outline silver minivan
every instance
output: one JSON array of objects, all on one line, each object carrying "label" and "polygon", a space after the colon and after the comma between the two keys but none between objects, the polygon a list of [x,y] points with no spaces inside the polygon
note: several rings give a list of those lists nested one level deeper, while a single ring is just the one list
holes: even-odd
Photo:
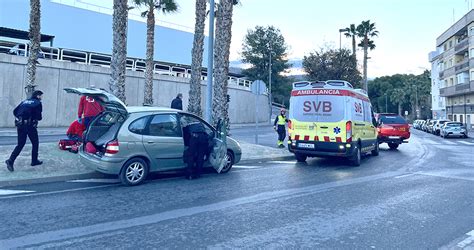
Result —
[{"label": "silver minivan", "polygon": [[[185,149],[182,129],[183,125],[199,122],[203,124],[208,134],[214,136],[214,140],[224,141],[221,151],[226,150],[221,154],[223,166],[211,166],[211,160],[207,158],[205,167],[219,168],[220,173],[227,173],[232,166],[240,161],[242,153],[239,143],[230,137],[226,137],[217,129],[195,115],[175,109],[155,107],[128,107],[115,96],[103,90],[94,88],[65,88],[65,92],[90,96],[102,104],[105,110],[92,121],[84,136],[84,143],[79,152],[82,163],[100,172],[119,176],[122,183],[126,185],[137,185],[145,180],[149,172],[176,170],[186,168],[183,159],[183,153]],[[96,148],[96,152],[88,152],[85,147],[89,141]]]}]

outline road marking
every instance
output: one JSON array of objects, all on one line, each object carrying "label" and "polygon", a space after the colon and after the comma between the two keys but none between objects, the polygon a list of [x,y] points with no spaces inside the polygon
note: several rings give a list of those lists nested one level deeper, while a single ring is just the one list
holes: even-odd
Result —
[{"label": "road marking", "polygon": [[416,174],[414,173],[411,173],[407,174],[393,177],[397,179],[399,178],[402,178],[412,176]]},{"label": "road marking", "polygon": [[457,244],[458,247],[463,248],[469,245],[474,242],[474,230],[471,231],[465,234],[468,236],[470,236]]},{"label": "road marking", "polygon": [[0,196],[5,195],[11,195],[25,193],[31,193],[35,191],[19,190],[12,190],[0,189]]},{"label": "road marking", "polygon": [[294,160],[292,161],[271,161],[267,163],[280,164],[294,164],[297,162]]},{"label": "road marking", "polygon": [[288,198],[299,196],[311,195],[328,191],[335,188],[375,181],[400,175],[399,171],[387,172],[380,174],[320,184],[297,188],[291,188],[264,192],[257,194],[218,202],[205,205],[176,209],[138,217],[101,223],[90,225],[71,228],[41,232],[8,239],[0,239],[0,249],[19,248],[36,245],[46,244],[50,242],[65,241],[70,239],[93,235],[97,235],[133,227],[144,226],[174,219],[191,216],[198,214],[223,210],[237,206],[277,199]]},{"label": "road marking", "polygon": [[68,181],[66,182],[75,183],[117,183],[121,182],[117,179],[85,179],[81,180],[76,180]]},{"label": "road marking", "polygon": [[469,142],[465,141],[460,141],[458,142],[466,145],[474,145],[474,143]]},{"label": "road marking", "polygon": [[249,169],[255,169],[260,167],[257,166],[250,166],[240,165],[236,165],[232,167],[234,168]]},{"label": "road marking", "polygon": [[443,144],[454,145],[456,145],[456,143],[451,141],[443,141]]},{"label": "road marking", "polygon": [[[4,197],[0,197],[0,200],[5,199],[9,199],[27,197],[31,197],[44,195],[55,194],[65,193],[70,192],[87,190],[94,189],[109,187],[116,186],[120,184],[110,184],[108,185],[104,185],[91,187],[87,187],[74,189],[70,189],[57,191],[45,192],[33,193],[29,193],[18,195]],[[33,191],[26,191],[29,192],[35,192]]]}]

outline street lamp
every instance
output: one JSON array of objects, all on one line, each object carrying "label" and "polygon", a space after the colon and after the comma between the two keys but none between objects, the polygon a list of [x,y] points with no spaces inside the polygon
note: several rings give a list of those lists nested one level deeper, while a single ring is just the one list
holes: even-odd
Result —
[{"label": "street lamp", "polygon": [[387,109],[388,111],[388,103],[387,98],[387,94],[386,93],[384,94],[385,98],[385,105],[386,103],[385,107],[386,105],[385,112],[386,113],[388,113]]},{"label": "street lamp", "polygon": [[340,37],[340,51],[342,48],[341,44],[342,38],[341,37],[343,32],[348,32],[349,30],[349,28],[345,28],[343,29],[339,29]]},{"label": "street lamp", "polygon": [[272,83],[271,79],[272,73],[272,45],[270,39],[269,40],[269,75],[268,79],[269,85],[269,120],[270,126],[272,123],[271,117],[272,115]]}]

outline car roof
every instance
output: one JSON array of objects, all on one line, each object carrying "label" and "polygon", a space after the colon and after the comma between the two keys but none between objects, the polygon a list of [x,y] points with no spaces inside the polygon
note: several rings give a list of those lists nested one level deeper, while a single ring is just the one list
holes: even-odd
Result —
[{"label": "car roof", "polygon": [[128,105],[127,110],[129,113],[150,112],[181,112],[181,110],[173,109],[166,107],[162,107],[144,106],[129,106]]}]

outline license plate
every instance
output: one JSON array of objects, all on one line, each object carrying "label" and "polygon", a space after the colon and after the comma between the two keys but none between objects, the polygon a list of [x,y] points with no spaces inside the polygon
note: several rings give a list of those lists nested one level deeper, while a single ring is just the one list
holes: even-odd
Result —
[{"label": "license plate", "polygon": [[315,145],[313,144],[303,143],[299,143],[298,146],[299,148],[303,148],[314,149],[315,147]]},{"label": "license plate", "polygon": [[392,139],[398,139],[401,137],[395,136],[390,136],[387,138]]},{"label": "license plate", "polygon": [[402,131],[406,131],[406,129],[405,128],[401,128],[398,130]]}]

